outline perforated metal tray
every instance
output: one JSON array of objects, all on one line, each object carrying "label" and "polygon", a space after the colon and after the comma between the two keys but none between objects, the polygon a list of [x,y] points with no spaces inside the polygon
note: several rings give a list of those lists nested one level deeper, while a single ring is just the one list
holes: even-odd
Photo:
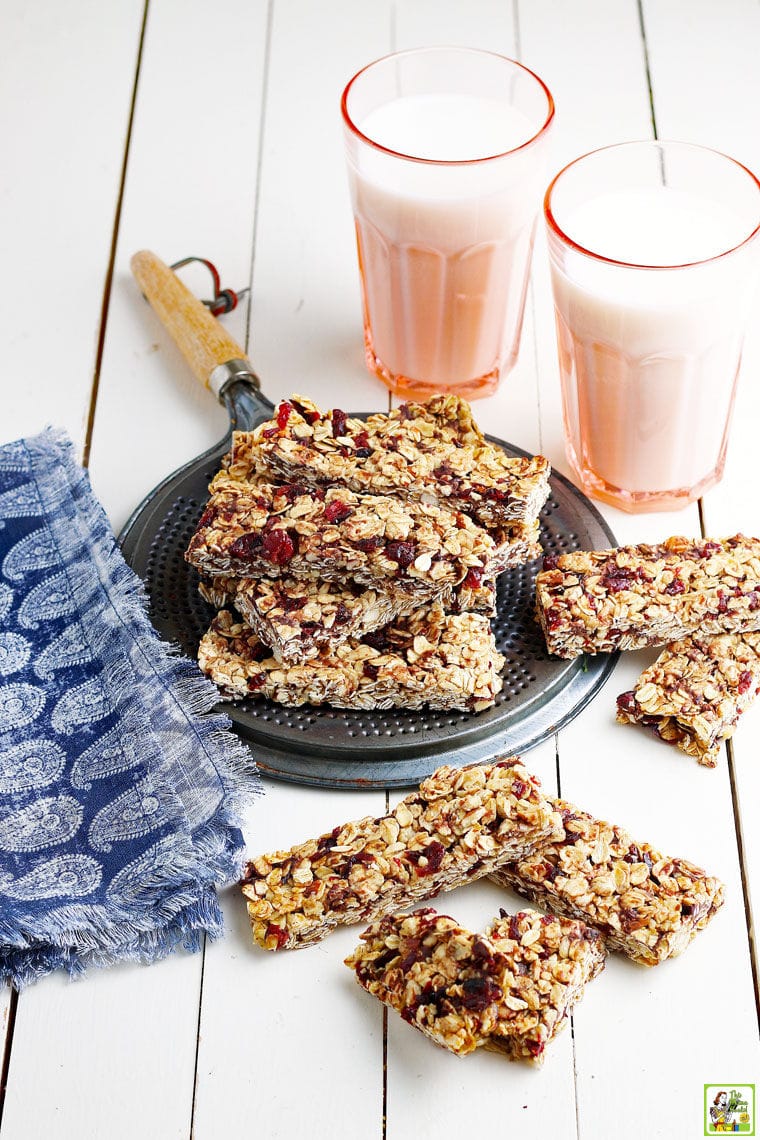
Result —
[{"label": "perforated metal tray", "polygon": [[[534,581],[541,560],[503,573],[498,580],[497,613],[493,626],[497,647],[505,657],[504,686],[494,707],[477,714],[428,711],[355,711],[326,707],[287,708],[259,698],[222,704],[238,733],[248,740],[262,773],[298,783],[336,787],[401,787],[415,784],[443,763],[465,764],[484,760],[500,753],[525,753],[579,713],[604,684],[614,665],[614,655],[568,661],[550,657],[533,614]],[[229,441],[225,438],[220,445],[164,482],[139,508],[120,537],[125,557],[146,583],[152,620],[161,635],[192,656],[214,613],[197,592],[197,575],[182,557],[207,499],[207,486]],[[541,515],[541,539],[545,553],[560,553],[579,548],[596,549],[617,545],[611,530],[589,500],[561,475],[551,476],[551,495]],[[527,454],[510,444],[488,437],[510,455]],[[236,426],[246,426],[251,417],[237,407]]]}]

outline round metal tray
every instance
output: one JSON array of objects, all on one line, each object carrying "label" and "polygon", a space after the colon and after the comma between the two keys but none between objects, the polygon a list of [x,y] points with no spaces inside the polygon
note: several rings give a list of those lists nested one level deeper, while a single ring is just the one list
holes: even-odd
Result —
[{"label": "round metal tray", "polygon": [[[356,711],[327,707],[287,708],[262,699],[221,703],[237,732],[249,742],[261,772],[296,783],[336,787],[401,787],[414,785],[443,763],[463,764],[485,760],[501,753],[525,753],[579,713],[606,681],[614,665],[615,655],[565,661],[547,655],[542,633],[533,616],[534,581],[541,560],[506,572],[498,578],[497,615],[492,622],[497,646],[505,658],[503,689],[493,707],[480,713],[393,710]],[[217,469],[221,451],[217,448],[184,475],[168,479],[152,511],[137,512],[141,527],[129,524],[122,536],[125,557],[145,582],[150,600],[150,616],[159,633],[192,657],[214,613],[197,592],[197,575],[182,557],[206,501],[208,482]],[[561,553],[580,548],[595,549],[617,545],[612,532],[591,502],[560,474],[552,474],[550,497],[541,514],[541,539],[545,553]],[[498,439],[488,437],[511,456],[527,453]]]}]

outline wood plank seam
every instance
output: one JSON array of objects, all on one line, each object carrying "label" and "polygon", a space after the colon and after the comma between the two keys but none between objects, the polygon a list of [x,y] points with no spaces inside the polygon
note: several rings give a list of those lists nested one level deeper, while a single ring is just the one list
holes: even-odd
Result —
[{"label": "wood plank seam", "polygon": [[655,108],[653,88],[645,20],[643,10],[642,0],[637,0],[637,6],[642,43],[642,47],[649,101],[652,130],[654,140],[659,138]]},{"label": "wood plank seam", "polygon": [[247,301],[245,343],[246,354],[250,360],[250,343],[252,316],[253,279],[254,275],[258,228],[260,199],[262,182],[262,172],[266,126],[266,113],[272,43],[273,15],[273,0],[267,0],[267,9],[261,89],[263,94],[259,122],[259,147],[256,164],[253,216],[253,223],[251,235],[251,249]]},{"label": "wood plank seam", "polygon": [[137,52],[134,80],[125,138],[124,153],[117,195],[108,262],[104,284],[97,340],[96,353],[81,465],[88,467],[93,435],[98,395],[113,281],[116,252],[120,225],[132,133],[150,0],[145,0]]},{"label": "wood plank seam", "polygon": [[5,1030],[2,1063],[0,1067],[0,1131],[2,1127],[2,1121],[9,1075],[14,1028],[15,1026],[19,995],[17,990],[11,989]]},{"label": "wood plank seam", "polygon": [[737,845],[738,857],[742,888],[749,952],[759,1033],[760,1033],[760,986],[757,957],[757,952],[750,892],[748,868],[746,863],[741,810],[736,780],[732,741],[728,740],[726,744],[727,759]]}]

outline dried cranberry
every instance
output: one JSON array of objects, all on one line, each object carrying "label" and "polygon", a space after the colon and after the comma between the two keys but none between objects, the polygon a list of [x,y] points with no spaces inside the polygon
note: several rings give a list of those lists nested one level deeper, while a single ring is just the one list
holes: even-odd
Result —
[{"label": "dried cranberry", "polygon": [[356,545],[359,550],[365,553],[373,553],[379,550],[385,545],[385,540],[379,535],[356,541]]},{"label": "dried cranberry", "polygon": [[384,630],[370,631],[361,638],[362,643],[370,646],[380,652],[384,652],[388,647],[388,641],[383,631]]},{"label": "dried cranberry", "polygon": [[512,786],[512,792],[518,799],[522,799],[529,790],[529,786],[523,781],[519,779],[514,779]]},{"label": "dried cranberry", "polygon": [[408,404],[404,403],[406,404],[402,404],[398,410],[398,418],[403,421],[409,420],[413,418],[413,414]]},{"label": "dried cranberry", "polygon": [[544,571],[557,569],[560,555],[555,554],[545,555],[543,561],[542,568]]},{"label": "dried cranberry", "polygon": [[319,839],[317,844],[318,850],[323,851],[329,850],[336,845],[341,829],[340,825],[335,827],[331,833],[324,835]]},{"label": "dried cranberry", "polygon": [[298,538],[297,534],[293,531],[282,529],[272,529],[263,535],[262,554],[269,561],[278,566],[287,565],[296,553]]},{"label": "dried cranberry", "polygon": [[518,919],[516,915],[513,915],[510,920],[509,927],[509,937],[513,940],[519,941],[520,939]]},{"label": "dried cranberry", "polygon": [[335,617],[335,624],[343,624],[350,619],[350,612],[343,602],[339,602],[336,608]]},{"label": "dried cranberry", "polygon": [[694,913],[695,909],[694,905],[689,903],[683,903],[681,906],[681,914],[686,917],[690,916]]},{"label": "dried cranberry", "polygon": [[363,675],[375,681],[379,673],[379,667],[366,660],[363,664]]},{"label": "dried cranberry", "polygon": [[234,558],[244,560],[249,560],[257,556],[261,551],[263,543],[263,535],[259,532],[249,532],[241,535],[230,545],[230,555]]},{"label": "dried cranberry", "polygon": [[472,950],[472,957],[478,963],[481,968],[493,967],[493,956],[488,946],[482,939],[477,938],[473,941]]},{"label": "dried cranberry", "polygon": [[626,589],[630,588],[634,577],[628,569],[613,564],[605,569],[600,579],[600,583],[609,593],[616,593]]},{"label": "dried cranberry", "polygon": [[470,567],[463,583],[464,586],[475,590],[481,586],[483,577],[483,572],[482,568]]},{"label": "dried cranberry", "polygon": [[354,509],[347,504],[339,500],[335,499],[326,505],[324,512],[324,517],[327,522],[331,523],[342,522],[354,513]]},{"label": "dried cranberry", "polygon": [[684,593],[686,588],[682,580],[678,576],[674,575],[673,579],[665,588],[664,592],[669,595],[676,595]]},{"label": "dried cranberry", "polygon": [[369,436],[367,430],[363,430],[355,434],[354,439],[355,445],[357,449],[369,449],[370,445]]},{"label": "dried cranberry", "polygon": [[725,614],[728,610],[728,603],[727,598],[723,591],[718,591],[718,613]]},{"label": "dried cranberry", "polygon": [[699,551],[699,556],[703,558],[710,558],[712,555],[721,551],[721,546],[719,543],[709,540],[704,543]]},{"label": "dried cranberry", "polygon": [[316,495],[312,488],[301,484],[291,483],[279,485],[275,490],[274,498],[284,498],[288,503],[292,503],[295,499],[304,495]]},{"label": "dried cranberry", "polygon": [[293,404],[287,400],[281,402],[277,410],[277,417],[276,419],[277,427],[280,431],[284,430],[287,425],[290,416],[294,409]]},{"label": "dried cranberry", "polygon": [[408,541],[390,541],[385,548],[385,554],[388,559],[397,562],[401,568],[406,568],[413,562],[416,556],[416,545]]},{"label": "dried cranberry", "polygon": [[274,938],[276,941],[276,949],[282,949],[284,945],[288,942],[289,936],[286,929],[275,924],[270,923],[267,927],[265,938],[267,939]]},{"label": "dried cranberry", "polygon": [[366,447],[357,448],[354,453],[357,458],[368,458],[372,453],[371,449]]},{"label": "dried cranberry", "polygon": [[283,608],[286,613],[290,613],[296,610],[303,608],[307,601],[307,597],[293,597],[286,595],[284,595],[281,603]]},{"label": "dried cranberry", "polygon": [[634,690],[629,690],[619,695],[616,702],[619,711],[632,715],[636,715],[636,699]]},{"label": "dried cranberry", "polygon": [[427,864],[424,870],[424,874],[428,875],[436,872],[440,869],[445,853],[445,849],[439,841],[433,841],[423,852],[427,860]]},{"label": "dried cranberry", "polygon": [[306,409],[299,401],[293,400],[292,403],[293,408],[304,418],[309,425],[313,425],[320,417],[318,411]]},{"label": "dried cranberry", "polygon": [[499,1001],[503,995],[502,989],[490,978],[477,976],[465,980],[462,986],[462,1005],[467,1009],[473,1012],[481,1012],[493,1003]]},{"label": "dried cranberry", "polygon": [[273,426],[268,428],[263,429],[262,434],[263,438],[269,439],[273,438],[278,432],[277,426]]},{"label": "dried cranberry", "polygon": [[399,963],[399,968],[404,972],[408,971],[415,962],[419,960],[421,941],[419,938],[411,938],[403,945],[404,954]]},{"label": "dried cranberry", "polygon": [[748,670],[744,670],[740,675],[738,681],[738,691],[741,695],[745,693],[750,689],[753,679],[752,673]]},{"label": "dried cranberry", "polygon": [[332,412],[332,432],[334,438],[345,436],[347,428],[347,414],[340,409],[335,408]]}]

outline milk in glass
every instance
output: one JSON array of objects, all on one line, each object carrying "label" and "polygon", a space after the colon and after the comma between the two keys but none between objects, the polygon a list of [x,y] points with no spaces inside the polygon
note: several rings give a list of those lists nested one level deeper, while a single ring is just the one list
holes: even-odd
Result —
[{"label": "milk in glass", "polygon": [[399,391],[412,394],[449,388],[463,394],[485,394],[514,363],[518,349],[536,216],[544,179],[531,148],[498,158],[532,140],[537,130],[525,114],[500,99],[461,94],[420,94],[400,97],[372,109],[357,125],[360,133],[396,155],[371,147],[360,148],[349,166],[363,289],[367,362]]}]

